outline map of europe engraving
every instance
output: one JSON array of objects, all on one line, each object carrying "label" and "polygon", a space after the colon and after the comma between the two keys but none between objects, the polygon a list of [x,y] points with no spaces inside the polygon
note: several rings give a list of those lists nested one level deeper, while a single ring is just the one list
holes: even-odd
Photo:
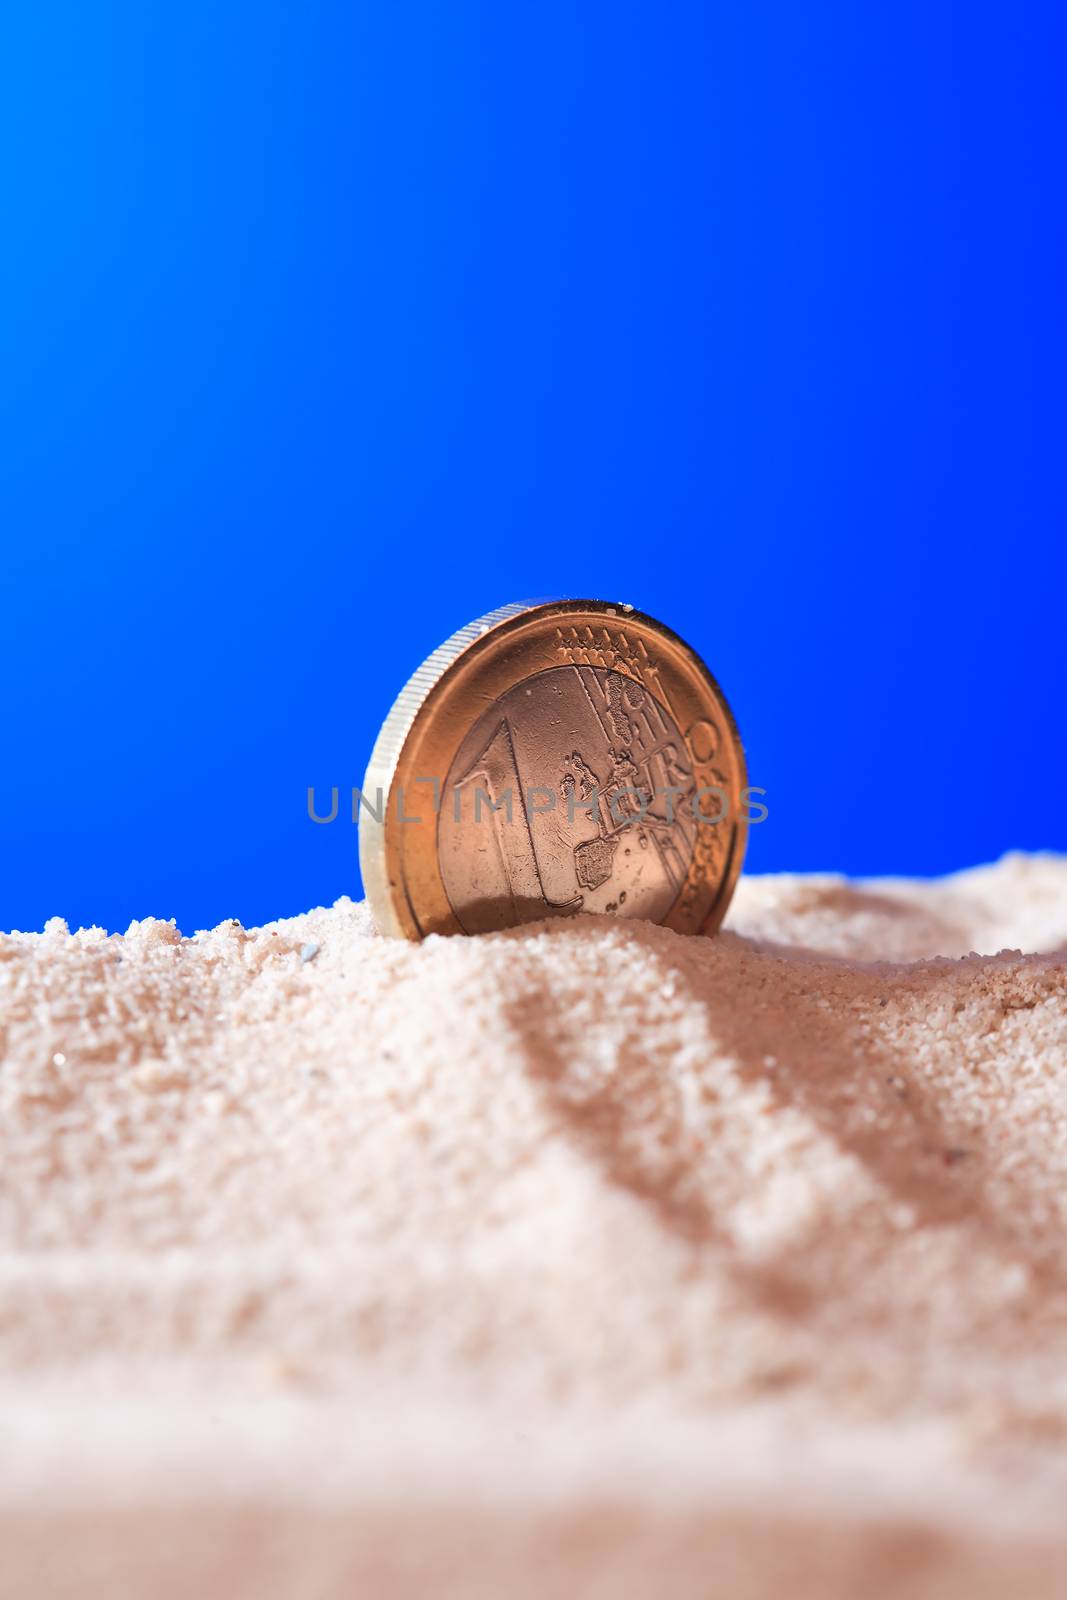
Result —
[{"label": "map of europe engraving", "polygon": [[685,742],[673,719],[648,688],[622,673],[595,666],[576,664],[547,669],[519,683],[485,709],[459,745],[444,786],[437,823],[442,876],[452,910],[467,933],[484,932],[522,921],[583,911],[627,914],[662,920],[680,892],[692,859],[697,826],[691,810],[696,784]]}]

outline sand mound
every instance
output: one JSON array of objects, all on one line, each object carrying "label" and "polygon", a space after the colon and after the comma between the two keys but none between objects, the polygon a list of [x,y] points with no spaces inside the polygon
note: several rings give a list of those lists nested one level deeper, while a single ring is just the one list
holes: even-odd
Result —
[{"label": "sand mound", "polygon": [[1067,1562],[1067,958],[1067,860],[1015,857],[932,885],[787,878],[743,880],[727,932],[710,941],[601,918],[411,947],[376,938],[365,909],[348,901],[249,933],[232,923],[189,939],[150,919],[120,938],[50,923],[44,934],[0,937],[3,1166],[0,1170],[1,1593],[309,1596],[338,1593],[624,1597],[652,1592],[841,1596],[1057,1594]]}]

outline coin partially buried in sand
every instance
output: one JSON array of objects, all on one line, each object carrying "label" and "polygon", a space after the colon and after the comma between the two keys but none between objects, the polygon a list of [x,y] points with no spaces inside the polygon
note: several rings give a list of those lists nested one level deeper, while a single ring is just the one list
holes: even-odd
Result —
[{"label": "coin partially buried in sand", "polygon": [[481,933],[580,912],[643,918],[689,933],[712,932],[721,922],[741,868],[747,834],[747,782],[743,751],[727,701],[699,656],[665,626],[625,605],[580,599],[504,606],[461,629],[429,656],[407,683],[386,719],[371,756],[360,797],[360,860],[365,890],[380,931],[415,940],[431,933]]}]

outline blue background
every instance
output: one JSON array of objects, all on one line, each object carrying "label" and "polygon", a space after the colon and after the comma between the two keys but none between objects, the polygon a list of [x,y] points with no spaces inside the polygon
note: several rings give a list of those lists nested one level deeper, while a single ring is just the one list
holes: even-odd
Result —
[{"label": "blue background", "polygon": [[3,642],[0,926],[39,927],[49,914],[120,929],[135,915],[175,916],[186,932],[233,914],[251,923],[359,891],[355,829],[307,821],[306,788],[357,783],[379,722],[405,676],[455,626],[507,599],[548,593],[618,597],[659,615],[703,651],[732,700],[771,819],[752,833],[751,868],[933,873],[993,858],[1007,847],[1067,847],[1065,776],[1065,14],[1063,5],[902,4],[492,3],[57,5],[38,0],[6,15],[0,47]]}]

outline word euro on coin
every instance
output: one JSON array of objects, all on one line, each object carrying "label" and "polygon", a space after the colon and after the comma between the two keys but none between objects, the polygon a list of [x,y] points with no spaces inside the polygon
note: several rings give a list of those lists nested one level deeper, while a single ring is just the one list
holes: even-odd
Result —
[{"label": "word euro on coin", "polygon": [[628,606],[592,601],[559,601],[504,606],[461,629],[430,655],[402,690],[379,733],[361,790],[359,843],[363,885],[382,933],[417,940],[431,933],[481,933],[582,912],[645,918],[688,933],[711,932],[720,924],[742,866],[747,830],[745,758],[724,694],[696,653],[666,627]]}]

